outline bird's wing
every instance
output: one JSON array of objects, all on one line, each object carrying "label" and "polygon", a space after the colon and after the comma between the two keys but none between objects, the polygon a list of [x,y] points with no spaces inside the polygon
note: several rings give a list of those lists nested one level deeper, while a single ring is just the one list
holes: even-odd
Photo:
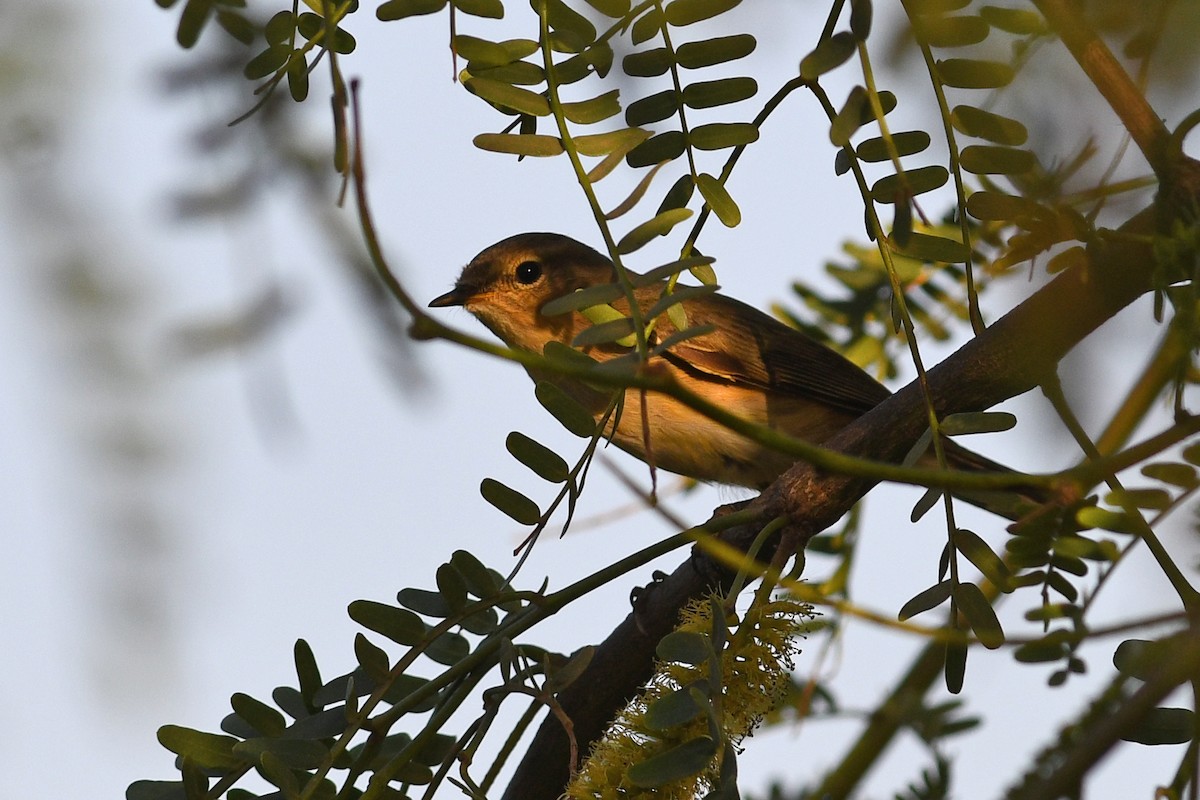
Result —
[{"label": "bird's wing", "polygon": [[[889,391],[860,368],[839,354],[804,334],[741,302],[718,294],[682,302],[690,326],[713,325],[713,331],[689,338],[672,346],[665,357],[677,366],[712,378],[760,387],[766,390],[806,397],[857,416],[872,408],[890,395]],[[677,332],[665,313],[656,322],[657,337],[660,341]],[[639,303],[644,309],[660,295],[658,287],[645,287],[639,294]]]}]

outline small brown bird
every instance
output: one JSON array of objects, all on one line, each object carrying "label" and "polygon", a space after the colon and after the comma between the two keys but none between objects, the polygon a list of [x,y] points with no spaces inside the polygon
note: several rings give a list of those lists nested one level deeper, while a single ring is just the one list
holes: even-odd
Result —
[{"label": "small brown bird", "polygon": [[[651,368],[668,371],[679,384],[748,420],[810,442],[820,443],[889,396],[891,392],[850,361],[800,332],[739,301],[714,292],[681,301],[689,327],[712,326],[712,331],[684,339],[650,360]],[[525,233],[510,237],[482,251],[465,267],[453,290],[429,302],[430,307],[463,306],[510,347],[540,354],[551,340],[568,346],[591,322],[577,311],[555,315],[541,313],[546,303],[584,288],[616,281],[615,267],[607,257],[570,237],[551,233]],[[629,390],[612,440],[627,452],[658,467],[700,480],[763,489],[793,464],[794,458],[758,444],[661,393],[646,392],[645,403],[651,453],[648,459],[639,390]],[[551,380],[599,418],[612,396],[560,375],[530,371],[535,380]],[[974,471],[1007,471],[1003,467],[948,441],[947,454],[952,467]],[[665,282],[637,286],[634,293],[643,316],[664,295]],[[631,348],[611,343],[579,348],[596,360],[603,361],[631,353]],[[678,333],[668,314],[658,316],[650,336],[651,345]],[[623,296],[610,304],[624,315],[630,311]]]}]

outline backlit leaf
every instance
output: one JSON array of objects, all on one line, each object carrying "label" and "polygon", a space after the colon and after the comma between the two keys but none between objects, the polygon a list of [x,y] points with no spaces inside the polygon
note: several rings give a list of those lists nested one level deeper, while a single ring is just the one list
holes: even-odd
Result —
[{"label": "backlit leaf", "polygon": [[723,224],[727,227],[735,227],[741,222],[740,210],[721,182],[708,173],[702,173],[696,177],[696,185],[708,206]]},{"label": "backlit leaf", "polygon": [[[918,130],[892,134],[891,139],[897,155],[902,157],[919,153],[928,148],[931,141],[928,133]],[[881,137],[874,137],[863,141],[855,147],[855,152],[860,159],[867,162],[880,162],[890,160],[892,156],[892,152],[889,148],[886,140]]]},{"label": "backlit leaf", "polygon": [[951,122],[955,129],[968,136],[986,139],[1001,145],[1020,146],[1026,142],[1028,137],[1026,126],[1016,120],[967,105],[958,105],[951,111]]},{"label": "backlit leaf", "polygon": [[711,123],[692,129],[690,133],[689,139],[693,146],[700,150],[715,150],[752,143],[759,138],[759,132],[757,127],[751,123]]},{"label": "backlit leaf", "polygon": [[666,210],[636,227],[628,233],[618,242],[617,249],[619,254],[624,255],[635,251],[645,245],[655,237],[666,235],[675,226],[692,215],[692,210],[685,208]]},{"label": "backlit leaf", "polygon": [[554,136],[535,134],[508,134],[485,133],[474,136],[473,142],[480,150],[524,156],[543,157],[555,156],[565,152],[561,140]]}]

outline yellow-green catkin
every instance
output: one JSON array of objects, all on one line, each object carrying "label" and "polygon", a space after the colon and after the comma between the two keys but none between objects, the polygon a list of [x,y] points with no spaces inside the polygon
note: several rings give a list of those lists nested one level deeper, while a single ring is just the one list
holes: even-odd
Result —
[{"label": "yellow-green catkin", "polygon": [[[794,653],[798,650],[797,635],[803,623],[812,616],[811,607],[789,598],[777,598],[750,606],[741,620],[730,623],[720,655],[721,674],[717,697],[713,698],[721,739],[710,762],[696,774],[653,788],[635,786],[628,778],[628,769],[674,747],[713,732],[707,713],[666,731],[652,729],[644,722],[647,709],[656,701],[698,681],[712,681],[710,665],[660,661],[646,689],[620,713],[603,738],[596,742],[584,765],[568,787],[565,797],[575,800],[609,800],[649,797],[671,800],[691,800],[717,787],[725,743],[736,744],[746,737],[784,693]],[[720,598],[708,598],[691,603],[681,614],[681,622],[676,630],[705,636],[711,644],[713,628],[712,610],[722,608]]]}]

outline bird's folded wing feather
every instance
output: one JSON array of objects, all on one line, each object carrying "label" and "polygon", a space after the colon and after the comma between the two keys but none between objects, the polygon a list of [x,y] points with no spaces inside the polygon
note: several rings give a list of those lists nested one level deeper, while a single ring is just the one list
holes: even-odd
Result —
[{"label": "bird's folded wing feather", "polygon": [[[805,397],[856,416],[864,413],[888,397],[890,392],[861,369],[839,354],[802,333],[737,300],[713,294],[696,301],[683,302],[690,328],[711,324],[715,330],[688,338],[672,346],[665,357],[677,366],[715,379],[760,387],[766,390]],[[677,332],[668,315],[662,314],[656,323],[657,338],[661,341]],[[646,296],[652,303],[661,292],[655,287],[644,287],[654,292]],[[650,304],[639,298],[641,306]]]}]

